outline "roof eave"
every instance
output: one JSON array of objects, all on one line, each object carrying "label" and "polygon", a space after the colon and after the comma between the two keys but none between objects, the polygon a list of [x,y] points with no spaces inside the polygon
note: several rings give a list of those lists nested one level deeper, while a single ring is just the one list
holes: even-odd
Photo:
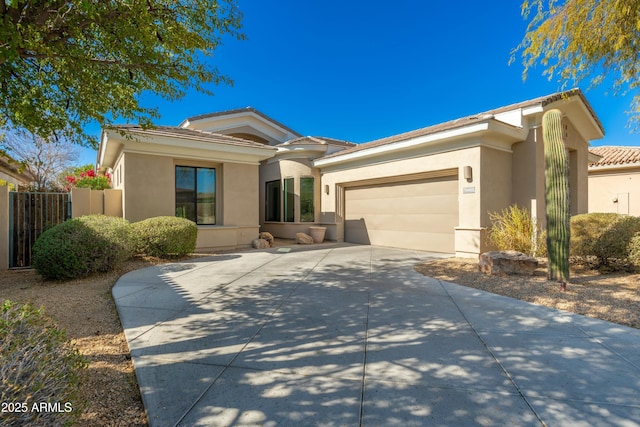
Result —
[{"label": "roof eave", "polygon": [[[512,144],[526,139],[526,131],[522,128],[518,128],[490,118],[474,123],[460,126],[392,143],[350,152],[343,154],[339,153],[331,157],[318,159],[313,162],[314,166],[321,168],[387,154],[428,146],[445,144],[450,141],[468,138],[471,146],[477,146],[480,140],[491,142],[487,144],[501,149],[510,150]],[[455,149],[461,149],[457,145]]]}]

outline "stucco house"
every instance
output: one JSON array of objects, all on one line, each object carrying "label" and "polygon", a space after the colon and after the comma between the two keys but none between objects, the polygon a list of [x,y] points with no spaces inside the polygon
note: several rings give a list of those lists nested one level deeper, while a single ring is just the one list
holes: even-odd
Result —
[{"label": "stucco house", "polygon": [[540,220],[544,220],[544,165],[541,121],[544,111],[558,107],[564,114],[565,141],[569,152],[572,214],[587,212],[589,141],[603,137],[603,127],[582,92],[578,89],[534,99],[362,144],[356,144],[331,138],[304,136],[253,108],[246,108],[186,118],[179,126],[145,129],[135,126],[121,126],[103,131],[98,154],[99,167],[112,173],[114,187],[123,191],[123,216],[131,221],[159,215],[178,215],[192,219],[199,224],[198,248],[202,250],[248,246],[260,231],[270,231],[275,237],[292,238],[297,231],[308,232],[310,226],[326,226],[326,237],[331,240],[477,256],[484,248],[490,213],[516,203],[531,210]]},{"label": "stucco house", "polygon": [[624,147],[602,146],[589,149],[595,157],[589,164],[589,212],[610,212],[628,215],[640,216],[640,147]]}]

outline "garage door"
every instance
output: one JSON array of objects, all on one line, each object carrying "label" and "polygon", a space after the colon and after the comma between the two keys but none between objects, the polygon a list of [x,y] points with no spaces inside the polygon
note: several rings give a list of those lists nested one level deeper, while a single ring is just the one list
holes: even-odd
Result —
[{"label": "garage door", "polygon": [[355,243],[450,253],[454,253],[454,229],[458,224],[458,182],[455,176],[355,187],[345,189],[345,241]]}]

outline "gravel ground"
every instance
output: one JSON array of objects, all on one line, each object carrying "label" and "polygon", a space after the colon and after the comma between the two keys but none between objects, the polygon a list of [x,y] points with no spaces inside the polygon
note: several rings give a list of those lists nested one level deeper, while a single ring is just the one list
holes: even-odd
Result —
[{"label": "gravel ground", "polygon": [[[113,426],[140,427],[148,425],[124,335],[111,294],[111,289],[118,277],[129,271],[162,262],[156,259],[138,259],[127,263],[114,272],[65,283],[43,281],[33,270],[11,271],[0,272],[0,300],[7,299],[22,303],[29,302],[44,309],[66,332],[69,339],[91,362],[82,377],[80,396],[87,403],[77,426]],[[547,281],[544,265],[532,276],[514,276],[504,277],[486,276],[478,271],[476,261],[464,259],[447,259],[424,263],[415,267],[420,273],[443,280],[543,305],[593,317],[640,329],[640,274],[601,274],[596,271],[582,270],[574,271],[566,292],[561,292],[557,284]]]}]

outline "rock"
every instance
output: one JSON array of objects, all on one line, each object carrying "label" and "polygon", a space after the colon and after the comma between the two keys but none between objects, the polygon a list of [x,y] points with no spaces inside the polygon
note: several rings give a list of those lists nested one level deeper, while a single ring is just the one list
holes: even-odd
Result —
[{"label": "rock", "polygon": [[268,241],[264,239],[254,239],[252,242],[252,244],[253,248],[258,249],[265,249],[270,247]]},{"label": "rock", "polygon": [[267,241],[269,246],[272,247],[274,246],[274,238],[272,234],[268,232],[260,232],[259,235],[259,239],[263,239]]},{"label": "rock", "polygon": [[480,254],[479,265],[479,269],[484,273],[490,275],[506,275],[515,274],[532,275],[538,266],[538,261],[534,258],[522,253],[515,251],[492,251]]},{"label": "rock", "polygon": [[296,233],[296,242],[299,244],[313,244],[314,242],[312,237],[304,233]]}]

